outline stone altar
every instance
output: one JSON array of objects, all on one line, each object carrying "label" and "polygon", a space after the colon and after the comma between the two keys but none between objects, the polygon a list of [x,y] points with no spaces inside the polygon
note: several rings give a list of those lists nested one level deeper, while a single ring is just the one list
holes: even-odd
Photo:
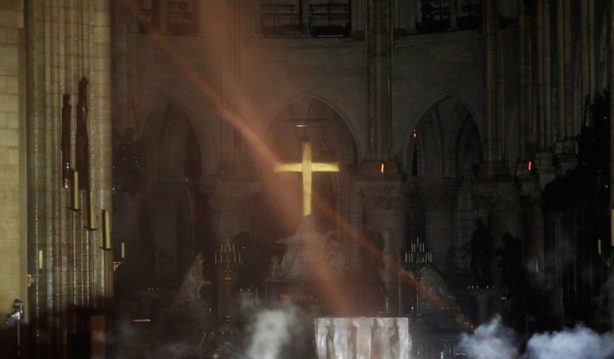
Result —
[{"label": "stone altar", "polygon": [[351,359],[407,359],[411,358],[412,341],[409,332],[409,319],[404,317],[395,318],[385,317],[336,318],[326,317],[314,319],[316,350],[316,359],[334,359],[338,358]]}]

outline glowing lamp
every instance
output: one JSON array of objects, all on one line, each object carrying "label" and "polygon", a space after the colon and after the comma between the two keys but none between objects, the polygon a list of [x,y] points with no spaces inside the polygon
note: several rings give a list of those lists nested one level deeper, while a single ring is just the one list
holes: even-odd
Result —
[{"label": "glowing lamp", "polygon": [[385,164],[383,161],[380,165],[380,173],[383,174],[385,173]]}]

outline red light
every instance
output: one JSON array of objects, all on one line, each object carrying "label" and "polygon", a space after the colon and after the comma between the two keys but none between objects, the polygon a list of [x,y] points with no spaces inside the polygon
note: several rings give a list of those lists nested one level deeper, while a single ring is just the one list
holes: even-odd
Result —
[{"label": "red light", "polygon": [[527,167],[528,171],[531,171],[533,167],[533,163],[532,161],[528,161]]},{"label": "red light", "polygon": [[412,131],[412,138],[415,139],[417,138],[417,131],[418,130],[414,129]]}]

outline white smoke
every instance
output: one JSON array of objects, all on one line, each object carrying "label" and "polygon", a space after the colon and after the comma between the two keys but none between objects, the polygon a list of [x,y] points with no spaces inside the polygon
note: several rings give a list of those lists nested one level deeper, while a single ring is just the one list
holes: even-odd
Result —
[{"label": "white smoke", "polygon": [[536,334],[531,337],[527,345],[530,358],[543,359],[557,359],[561,358],[576,359],[601,359],[614,358],[614,335],[611,333],[600,335],[591,329],[581,326],[577,326],[574,328],[552,333]]},{"label": "white smoke", "polygon": [[252,328],[252,335],[247,354],[251,359],[279,359],[284,348],[290,341],[293,333],[293,328],[296,324],[297,319],[294,310],[290,309],[286,310],[277,309],[273,310],[264,310],[255,315],[255,323]]},{"label": "white smoke", "polygon": [[518,358],[535,359],[603,359],[614,358],[614,334],[608,333],[601,335],[590,329],[580,325],[572,329],[566,329],[561,331],[541,334],[534,334],[527,343],[527,352],[521,355],[515,344],[513,330],[502,325],[500,316],[496,316],[493,320],[478,327],[473,335],[463,334],[460,341],[459,348],[467,353],[468,357],[474,359],[487,359],[491,358],[512,359]]},{"label": "white smoke", "polygon": [[478,359],[491,359],[493,358],[508,359],[518,358],[518,351],[513,343],[514,341],[514,335],[512,330],[501,325],[501,316],[496,316],[493,320],[478,327],[473,335],[462,334],[459,347],[466,352],[469,358]]}]

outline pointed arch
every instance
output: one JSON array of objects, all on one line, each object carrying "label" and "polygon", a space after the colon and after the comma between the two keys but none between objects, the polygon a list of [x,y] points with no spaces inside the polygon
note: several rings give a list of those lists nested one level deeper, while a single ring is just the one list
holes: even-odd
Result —
[{"label": "pointed arch", "polygon": [[283,100],[279,106],[272,112],[267,123],[265,124],[265,128],[267,128],[267,133],[269,133],[272,124],[290,107],[294,104],[307,100],[311,100],[316,101],[326,106],[329,110],[333,112],[343,124],[348,132],[351,136],[353,149],[355,161],[358,161],[358,154],[363,153],[358,140],[359,137],[352,123],[344,112],[331,101],[315,93],[309,92],[302,92],[302,93],[289,96]]},{"label": "pointed arch", "polygon": [[448,94],[443,94],[437,98],[415,123],[415,125],[407,130],[405,149],[405,170],[410,173],[417,163],[418,175],[427,178],[444,177],[452,178],[460,175],[462,164],[466,159],[463,155],[466,151],[464,146],[469,143],[477,157],[481,157],[481,148],[479,131],[473,119],[473,115],[462,100]]}]

